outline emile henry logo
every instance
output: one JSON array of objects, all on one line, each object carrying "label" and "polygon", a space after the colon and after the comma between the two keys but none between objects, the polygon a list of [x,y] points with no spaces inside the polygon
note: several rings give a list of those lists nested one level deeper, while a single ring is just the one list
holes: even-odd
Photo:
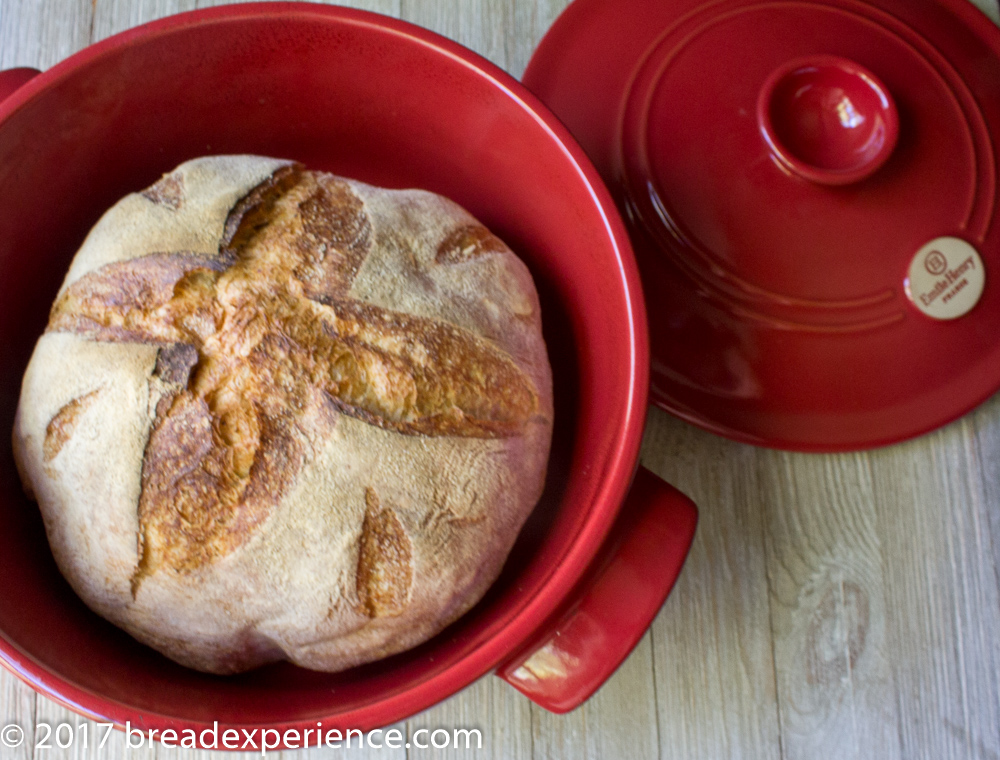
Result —
[{"label": "emile henry logo", "polygon": [[926,256],[924,264],[928,272],[935,276],[943,273],[947,268],[947,259],[939,250],[932,250]]},{"label": "emile henry logo", "polygon": [[[929,292],[920,293],[919,298],[925,306],[931,305],[935,299],[944,294],[943,302],[949,301],[970,283],[968,278],[963,276],[970,270],[975,270],[975,262],[971,255],[966,258],[955,268],[949,270],[946,257],[938,251],[930,251],[924,262],[927,271],[934,275],[944,274],[944,277],[938,280]],[[954,284],[954,288],[950,287]]]},{"label": "emile henry logo", "polygon": [[954,237],[939,237],[922,246],[911,259],[905,286],[906,294],[917,309],[927,316],[939,320],[949,320],[966,315],[976,304],[984,290],[985,274],[982,260],[974,247],[964,240]]}]

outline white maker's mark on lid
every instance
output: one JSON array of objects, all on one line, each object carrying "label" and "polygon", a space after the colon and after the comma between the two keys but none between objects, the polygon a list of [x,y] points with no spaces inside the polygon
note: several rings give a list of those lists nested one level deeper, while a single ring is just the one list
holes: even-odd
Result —
[{"label": "white maker's mark on lid", "polygon": [[929,242],[919,249],[911,261],[905,283],[906,294],[915,307],[929,317],[939,320],[955,319],[968,313],[980,299],[985,281],[985,273],[982,260],[975,248],[964,240],[954,237],[940,237]]}]

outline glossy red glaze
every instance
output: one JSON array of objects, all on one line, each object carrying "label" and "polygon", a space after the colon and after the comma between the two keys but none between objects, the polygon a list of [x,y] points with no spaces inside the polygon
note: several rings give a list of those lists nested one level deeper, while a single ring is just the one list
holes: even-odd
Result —
[{"label": "glossy red glaze", "polygon": [[[199,729],[216,721],[227,727],[366,728],[387,724],[422,710],[504,663],[572,599],[619,512],[635,469],[646,409],[648,354],[644,307],[627,236],[606,191],[586,157],[552,115],[511,77],[460,46],[414,26],[362,12],[315,5],[281,3],[222,7],[165,19],[98,43],[37,77],[0,104],[0,383],[0,430],[10,430],[24,368],[70,258],[105,208],[188,158],[211,153],[248,152],[287,157],[376,184],[430,189],[455,199],[503,237],[531,268],[539,288],[556,389],[556,425],[546,489],[497,582],[474,611],[416,650],[341,674],[321,674],[279,664],[229,679],[200,674],[165,660],[87,610],[61,578],[50,556],[36,507],[22,495],[6,434],[0,437],[0,656],[6,665],[38,690],[83,714],[120,724]],[[671,547],[665,560],[678,566],[691,536]]]},{"label": "glossy red glaze", "polygon": [[[888,444],[928,431],[962,415],[1000,388],[1000,289],[994,276],[1000,268],[1000,226],[996,217],[997,136],[1000,132],[1000,31],[966,0],[873,0],[791,0],[779,3],[747,0],[575,0],[543,39],[523,80],[562,119],[594,161],[627,216],[648,302],[652,356],[651,399],[670,412],[716,433],[754,444],[810,451],[840,451]],[[847,58],[877,75],[899,108],[899,139],[887,162],[869,178],[840,187],[823,186],[797,175],[773,155],[757,123],[757,100],[769,75],[792,60],[820,54]],[[941,236],[958,236],[977,248],[985,263],[986,283],[980,302],[965,316],[947,323],[926,318],[906,298],[904,282],[911,259],[924,244]]]},{"label": "glossy red glaze", "polygon": [[537,633],[521,655],[511,658],[497,673],[537,703],[553,712],[564,713],[577,707],[598,689],[636,645],[668,595],[686,557],[697,523],[697,512],[692,502],[674,489],[664,489],[661,479],[640,467],[620,518],[588,577],[582,583],[580,593],[572,595],[566,611]]},{"label": "glossy red glaze", "polygon": [[37,69],[26,67],[17,68],[0,71],[0,101],[12,94],[18,89],[40,73]]},{"label": "glossy red glaze", "polygon": [[869,176],[885,163],[895,146],[899,130],[897,110],[891,95],[874,74],[846,59],[826,55],[797,59],[778,68],[766,79],[758,99],[757,116],[759,126],[774,155],[795,173],[810,181],[832,185],[850,184]]}]

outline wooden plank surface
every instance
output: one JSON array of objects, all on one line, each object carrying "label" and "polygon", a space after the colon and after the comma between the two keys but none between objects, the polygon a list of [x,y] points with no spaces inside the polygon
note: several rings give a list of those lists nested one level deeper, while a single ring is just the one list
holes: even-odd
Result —
[{"label": "wooden plank surface", "polygon": [[[701,509],[701,523],[692,553],[675,590],[633,655],[590,702],[570,715],[556,716],[537,708],[498,679],[486,677],[445,702],[399,725],[409,735],[421,728],[478,728],[483,734],[483,750],[305,750],[272,754],[282,758],[377,757],[601,758],[711,760],[748,759],[1000,760],[1000,398],[995,398],[964,419],[922,439],[873,452],[832,456],[798,455],[768,451],[724,441],[652,409],[643,450],[643,463],[693,497]],[[214,3],[207,0],[0,0],[0,67],[27,65],[45,69],[91,42],[161,16]],[[355,0],[348,4],[404,18],[456,39],[519,77],[538,41],[568,0]],[[162,748],[129,750],[118,733],[103,748],[31,749],[38,725],[87,724],[93,737],[98,728],[34,693],[5,671],[0,671],[0,725],[18,724],[30,740],[15,750],[0,747],[0,760],[159,758],[210,760],[228,755]],[[1000,20],[996,0],[976,2],[995,20]]]}]

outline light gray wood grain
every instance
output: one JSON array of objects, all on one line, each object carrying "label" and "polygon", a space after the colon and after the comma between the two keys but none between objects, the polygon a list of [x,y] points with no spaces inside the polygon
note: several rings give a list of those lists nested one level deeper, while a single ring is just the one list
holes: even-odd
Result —
[{"label": "light gray wood grain", "polygon": [[110,36],[147,22],[180,12],[194,10],[196,6],[195,0],[99,0],[93,3],[93,12],[92,41],[96,42]]},{"label": "light gray wood grain", "polygon": [[[400,5],[400,0],[346,0],[334,3],[329,0],[308,0],[317,4],[336,5],[358,8],[396,17],[399,17]],[[197,8],[204,8],[230,4],[236,0],[197,0]],[[247,0],[253,2],[267,0]]]},{"label": "light gray wood grain", "polygon": [[768,575],[783,750],[785,758],[835,757],[850,760],[876,757],[885,760],[901,758],[886,623],[887,607],[884,594],[883,557],[874,505],[872,476],[866,454],[819,457],[760,451],[761,503],[767,518]]},{"label": "light gray wood grain", "polygon": [[[531,757],[530,703],[500,679],[488,676],[469,686],[454,698],[446,700],[407,721],[408,737],[414,737],[421,728],[432,733],[419,736],[421,745],[431,745],[433,730],[453,731],[457,729],[480,731],[481,749],[478,739],[462,737],[457,748],[435,749],[432,745],[422,749],[412,746],[406,756],[412,760],[436,758],[467,758],[474,757],[491,759]],[[443,744],[444,736],[438,735],[437,744]]]},{"label": "light gray wood grain", "polygon": [[565,715],[554,715],[536,706],[532,706],[532,727],[533,757],[541,759],[577,758],[589,760],[618,757],[634,760],[648,760],[659,757],[659,740],[656,693],[651,634],[647,633],[626,661],[595,695],[577,710]]},{"label": "light gray wood grain", "polygon": [[481,0],[475,3],[464,0],[437,0],[431,3],[424,0],[402,0],[401,18],[433,30],[463,44],[519,78],[543,34],[567,4],[569,0],[539,0],[535,2],[524,2],[520,0]]},{"label": "light gray wood grain", "polygon": [[33,690],[4,669],[0,667],[0,731],[9,726],[16,726],[18,729],[7,729],[22,732],[9,734],[8,743],[15,744],[19,735],[24,738],[18,746],[4,746],[0,751],[0,756],[7,760],[29,760],[32,756],[33,736],[35,719],[36,695]]},{"label": "light gray wood grain", "polygon": [[[989,530],[990,514],[999,506],[986,500],[987,483],[997,483],[997,460],[983,461],[978,455],[972,418],[966,418],[931,436],[881,452],[872,457],[878,510],[887,554],[886,577],[897,683],[901,740],[905,757],[951,758],[1000,756],[1000,702],[998,698],[1000,603],[996,572],[998,552]],[[1000,424],[996,403],[980,415],[991,415],[987,428],[995,431]]]},{"label": "light gray wood grain", "polygon": [[[982,554],[993,557],[992,567],[995,586],[1000,588],[1000,394],[974,412],[969,418],[974,436],[974,451],[970,453],[978,463],[982,473],[983,485],[979,523],[977,527],[977,541],[989,546],[982,549]],[[979,729],[972,736],[965,729],[957,730],[947,727],[958,739],[972,748],[970,755],[980,760],[1000,760],[1000,750],[996,745],[992,747],[979,737]],[[994,688],[1000,683],[1000,665],[996,661],[998,631],[994,628],[986,634],[991,636],[994,655],[992,674]],[[997,721],[993,721],[992,730],[996,731]]]},{"label": "light gray wood grain", "polygon": [[641,463],[680,489],[699,505],[701,522],[683,573],[652,628],[661,755],[666,760],[713,760],[718,757],[745,760],[771,760],[781,757],[775,682],[774,646],[771,635],[766,567],[764,510],[760,507],[759,451],[701,432],[657,410],[650,412]]},{"label": "light gray wood grain", "polygon": [[[287,759],[402,757],[603,758],[703,760],[754,759],[1000,760],[1000,398],[995,398],[965,419],[927,437],[879,451],[839,456],[810,456],[765,451],[721,440],[654,410],[650,412],[642,462],[693,497],[702,509],[699,532],[678,586],[635,652],[589,703],[569,715],[556,716],[539,709],[498,679],[487,676],[452,698],[399,725],[408,738],[419,728],[479,728],[483,750],[298,750],[269,755]],[[49,67],[93,41],[164,15],[229,0],[0,0],[0,66]],[[519,77],[538,41],[568,0],[352,0],[347,4],[411,20],[459,41]],[[156,748],[126,751],[124,735],[116,732],[104,749],[32,750],[37,725],[87,724],[92,742],[100,729],[32,691],[0,669],[0,725],[18,723],[30,739],[16,750],[0,749],[1,760],[121,760],[223,760],[229,753]],[[994,20],[1000,21],[997,0],[972,0]]]},{"label": "light gray wood grain", "polygon": [[29,66],[45,70],[90,43],[93,18],[93,8],[91,0],[1,0],[0,5],[0,67]]}]

